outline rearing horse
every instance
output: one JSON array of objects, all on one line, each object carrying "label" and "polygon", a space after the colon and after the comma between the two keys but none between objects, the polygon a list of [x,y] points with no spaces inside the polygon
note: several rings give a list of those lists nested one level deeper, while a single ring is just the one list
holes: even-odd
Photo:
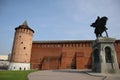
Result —
[{"label": "rearing horse", "polygon": [[108,34],[106,30],[107,30],[106,26],[105,26],[108,19],[107,17],[103,17],[101,18],[98,16],[95,22],[90,25],[91,26],[95,28],[94,34],[95,33],[97,38],[103,35],[102,34],[105,30],[107,38],[108,36]]}]

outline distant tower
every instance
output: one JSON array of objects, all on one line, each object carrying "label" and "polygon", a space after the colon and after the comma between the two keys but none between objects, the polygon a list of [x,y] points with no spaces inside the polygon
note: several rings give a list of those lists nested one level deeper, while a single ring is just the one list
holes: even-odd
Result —
[{"label": "distant tower", "polygon": [[9,70],[29,70],[30,68],[30,60],[31,54],[32,40],[33,35],[34,31],[28,26],[26,20],[23,24],[18,27],[15,28],[15,32],[13,45],[11,57],[10,61]]}]

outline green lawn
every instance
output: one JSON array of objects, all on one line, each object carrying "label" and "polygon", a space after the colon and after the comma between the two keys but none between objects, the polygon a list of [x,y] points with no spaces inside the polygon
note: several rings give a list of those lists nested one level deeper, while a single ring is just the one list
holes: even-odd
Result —
[{"label": "green lawn", "polygon": [[0,71],[0,80],[26,80],[28,74],[32,72],[34,72],[34,70],[29,70],[25,71]]}]

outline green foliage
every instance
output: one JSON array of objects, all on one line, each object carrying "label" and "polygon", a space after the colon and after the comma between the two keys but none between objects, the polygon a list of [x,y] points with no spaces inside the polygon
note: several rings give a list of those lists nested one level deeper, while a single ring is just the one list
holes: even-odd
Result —
[{"label": "green foliage", "polygon": [[28,74],[32,72],[34,72],[34,70],[29,70],[25,71],[0,71],[0,80],[26,80]]}]

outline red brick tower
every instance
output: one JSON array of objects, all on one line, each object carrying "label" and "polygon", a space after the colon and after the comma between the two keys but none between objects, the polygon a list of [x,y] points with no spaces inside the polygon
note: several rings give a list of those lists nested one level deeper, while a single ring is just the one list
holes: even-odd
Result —
[{"label": "red brick tower", "polygon": [[23,24],[18,27],[15,28],[15,32],[13,45],[11,57],[10,61],[9,70],[29,70],[30,68],[30,58],[31,54],[32,40],[33,35],[34,31],[28,26],[26,20]]}]

